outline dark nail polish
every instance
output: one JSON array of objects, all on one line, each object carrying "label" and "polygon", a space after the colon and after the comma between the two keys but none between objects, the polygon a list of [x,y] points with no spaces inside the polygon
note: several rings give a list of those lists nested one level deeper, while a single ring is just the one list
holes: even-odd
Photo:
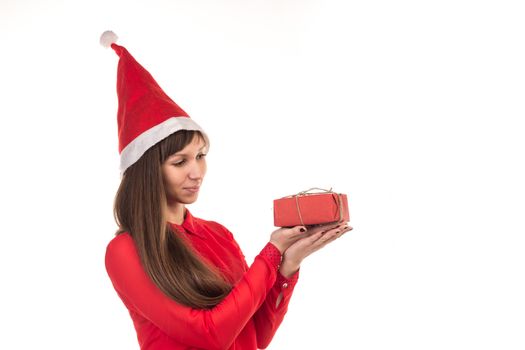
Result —
[{"label": "dark nail polish", "polygon": [[304,232],[307,230],[304,228],[300,228],[300,232]]}]

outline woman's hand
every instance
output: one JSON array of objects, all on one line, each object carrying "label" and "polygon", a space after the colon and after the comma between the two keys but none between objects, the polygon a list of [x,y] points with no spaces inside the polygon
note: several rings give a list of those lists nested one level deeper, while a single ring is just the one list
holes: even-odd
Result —
[{"label": "woman's hand", "polygon": [[353,229],[347,222],[345,222],[338,224],[329,224],[320,226],[310,227],[305,235],[301,239],[297,240],[286,249],[284,253],[282,266],[282,273],[289,275],[298,269],[303,259],[340,237],[345,233]]},{"label": "woman's hand", "polygon": [[280,228],[276,230],[271,234],[270,243],[277,247],[281,254],[282,254],[294,243],[300,239],[305,237],[306,228],[303,226],[296,226],[291,228]]}]

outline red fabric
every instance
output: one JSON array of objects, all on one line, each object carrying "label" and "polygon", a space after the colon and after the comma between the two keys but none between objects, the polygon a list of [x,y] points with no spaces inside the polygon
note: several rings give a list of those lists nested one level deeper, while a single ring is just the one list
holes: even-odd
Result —
[{"label": "red fabric", "polygon": [[166,94],[147,70],[135,60],[133,56],[122,46],[113,43],[111,46],[120,58],[117,71],[117,92],[119,104],[117,116],[118,122],[119,148],[119,154],[132,141],[139,135],[172,117],[185,117],[189,118],[188,114],[180,107]]},{"label": "red fabric", "polygon": [[[211,310],[194,309],[178,304],[161,292],[149,278],[142,267],[134,242],[129,233],[123,233],[113,238],[107,246],[105,258],[106,270],[117,293],[127,308],[134,324],[141,349],[233,349],[242,350],[263,349],[267,347],[286,314],[292,293],[299,276],[299,271],[289,279],[281,275],[278,270],[281,257],[279,250],[269,242],[255,258],[251,266],[247,265],[243,254],[230,231],[218,223],[193,217],[187,208],[183,225],[169,224],[181,231],[180,235],[184,235],[204,260],[214,265],[236,284],[228,296],[219,304]],[[283,296],[278,307],[274,307],[280,292]]]}]

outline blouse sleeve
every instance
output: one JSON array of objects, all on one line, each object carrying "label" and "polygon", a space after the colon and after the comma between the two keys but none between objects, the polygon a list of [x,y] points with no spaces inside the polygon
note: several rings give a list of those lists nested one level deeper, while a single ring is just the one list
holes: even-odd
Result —
[{"label": "blouse sleeve", "polygon": [[255,258],[253,263],[227,296],[215,307],[211,309],[195,309],[181,305],[165,295],[151,280],[143,268],[132,238],[127,234],[122,234],[111,241],[106,248],[105,263],[106,269],[114,287],[128,308],[132,309],[150,321],[169,336],[184,344],[194,347],[212,349],[223,349],[228,348],[254,314],[265,301],[267,295],[274,285],[277,277],[277,271],[281,257],[279,250],[269,242]]},{"label": "blouse sleeve", "polygon": [[[289,278],[285,277],[277,270],[277,277],[275,282],[265,299],[263,304],[259,308],[253,317],[256,329],[257,341],[257,345],[259,349],[263,349],[267,348],[284,318],[287,312],[289,303],[299,276],[300,268],[296,273]],[[236,247],[246,270],[248,269],[245,257],[241,249],[235,240],[232,233],[224,227],[222,227]],[[280,305],[276,306],[277,301],[280,297],[279,304]]]},{"label": "blouse sleeve", "polygon": [[[279,273],[276,281],[273,287],[267,295],[265,301],[253,316],[256,328],[257,336],[257,344],[259,349],[264,349],[269,345],[275,334],[278,328],[281,324],[287,312],[292,293],[299,277],[299,270],[289,278],[286,278]],[[278,307],[276,304],[280,294],[281,294]]]}]

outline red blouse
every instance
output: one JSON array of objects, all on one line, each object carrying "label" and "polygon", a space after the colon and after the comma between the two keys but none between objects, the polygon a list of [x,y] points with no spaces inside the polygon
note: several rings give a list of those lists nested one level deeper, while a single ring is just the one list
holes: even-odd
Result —
[{"label": "red blouse", "polygon": [[[183,225],[169,224],[180,231],[205,261],[216,266],[234,283],[234,287],[225,299],[212,309],[196,309],[179,304],[168,297],[152,282],[142,266],[133,240],[127,231],[115,237],[107,244],[105,259],[106,270],[117,293],[127,308],[134,324],[141,349],[153,350],[158,349],[234,349],[241,350],[264,349],[268,346],[287,311],[290,298],[299,276],[299,271],[289,279],[282,276],[278,270],[281,259],[280,251],[269,242],[255,258],[251,266],[247,265],[243,254],[230,231],[219,223],[196,218],[187,209]],[[276,301],[282,292],[282,299],[276,308]]]}]

